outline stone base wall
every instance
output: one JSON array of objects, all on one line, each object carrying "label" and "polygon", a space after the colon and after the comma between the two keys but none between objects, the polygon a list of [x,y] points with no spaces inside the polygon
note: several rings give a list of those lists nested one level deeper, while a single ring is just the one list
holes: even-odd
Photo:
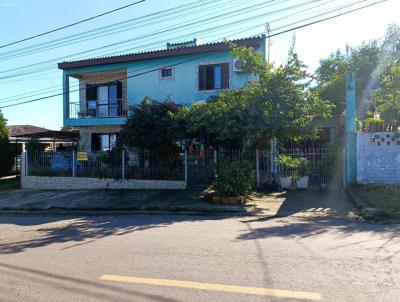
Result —
[{"label": "stone base wall", "polygon": [[87,126],[85,127],[80,127],[79,151],[91,152],[91,134],[94,133],[119,133],[121,130],[121,126]]},{"label": "stone base wall", "polygon": [[63,190],[86,189],[170,189],[175,190],[182,189],[186,189],[186,185],[185,181],[175,181],[153,180],[126,180],[104,179],[92,178],[70,177],[52,177],[30,176],[21,176],[21,185],[23,189],[48,189]]}]

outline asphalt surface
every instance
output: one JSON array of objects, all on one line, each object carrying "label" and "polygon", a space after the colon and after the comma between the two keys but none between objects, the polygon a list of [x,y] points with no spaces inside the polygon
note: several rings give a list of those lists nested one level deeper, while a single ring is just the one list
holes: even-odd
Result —
[{"label": "asphalt surface", "polygon": [[[30,216],[0,215],[0,301],[175,301],[310,301],[302,293],[313,294],[322,301],[399,301],[400,287],[400,226],[392,224],[373,224],[329,217],[312,218],[284,217],[279,218],[175,215],[77,216]],[[108,280],[105,275],[119,276],[120,281]],[[266,289],[262,295],[256,293],[255,287]],[[240,286],[238,293],[226,285]],[[137,280],[131,284],[123,280]]]}]

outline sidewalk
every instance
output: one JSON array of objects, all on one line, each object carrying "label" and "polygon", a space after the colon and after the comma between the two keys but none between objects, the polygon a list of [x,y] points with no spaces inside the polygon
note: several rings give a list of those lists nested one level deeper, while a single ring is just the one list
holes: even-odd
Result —
[{"label": "sidewalk", "polygon": [[355,211],[354,207],[344,192],[323,193],[323,192],[304,191],[273,193],[256,193],[251,196],[245,206],[239,205],[228,205],[212,204],[210,195],[200,189],[193,189],[189,190],[75,190],[71,191],[55,190],[16,190],[0,191],[0,213],[21,212],[50,211],[62,212],[81,211],[97,213],[102,212],[120,212],[135,211],[148,212],[152,211],[165,212],[225,213],[235,215],[254,215],[266,217],[287,217],[292,216],[304,218],[333,217],[350,217]]},{"label": "sidewalk", "polygon": [[205,197],[201,190],[71,190],[67,191],[59,190],[10,190],[8,191],[0,191],[0,211],[77,211],[183,211],[206,212],[228,212],[241,213],[244,211],[242,206],[238,205],[219,205],[213,204],[209,198]]}]

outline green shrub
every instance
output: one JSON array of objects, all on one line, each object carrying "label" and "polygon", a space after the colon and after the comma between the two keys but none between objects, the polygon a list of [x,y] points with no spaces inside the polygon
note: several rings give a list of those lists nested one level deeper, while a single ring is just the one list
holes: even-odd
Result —
[{"label": "green shrub", "polygon": [[277,162],[292,172],[292,176],[291,174],[293,180],[297,180],[301,178],[300,177],[301,173],[305,171],[309,164],[309,162],[306,158],[302,157],[293,157],[289,155],[280,155],[277,160]]},{"label": "green shrub", "polygon": [[10,172],[14,162],[14,159],[15,153],[9,141],[8,134],[8,129],[7,129],[5,120],[1,112],[0,113],[0,177],[6,175]]},{"label": "green shrub", "polygon": [[244,160],[233,160],[235,161],[222,162],[221,166],[217,172],[217,176],[214,188],[218,196],[244,196],[250,193],[254,186],[255,181],[254,174],[252,170],[249,162]]}]

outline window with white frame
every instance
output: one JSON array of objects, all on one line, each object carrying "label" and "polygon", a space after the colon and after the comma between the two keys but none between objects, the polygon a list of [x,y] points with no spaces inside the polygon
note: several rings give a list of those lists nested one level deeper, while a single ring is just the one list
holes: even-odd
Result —
[{"label": "window with white frame", "polygon": [[165,79],[172,78],[173,76],[173,69],[172,67],[168,67],[166,68],[162,68],[160,71],[161,78]]}]

